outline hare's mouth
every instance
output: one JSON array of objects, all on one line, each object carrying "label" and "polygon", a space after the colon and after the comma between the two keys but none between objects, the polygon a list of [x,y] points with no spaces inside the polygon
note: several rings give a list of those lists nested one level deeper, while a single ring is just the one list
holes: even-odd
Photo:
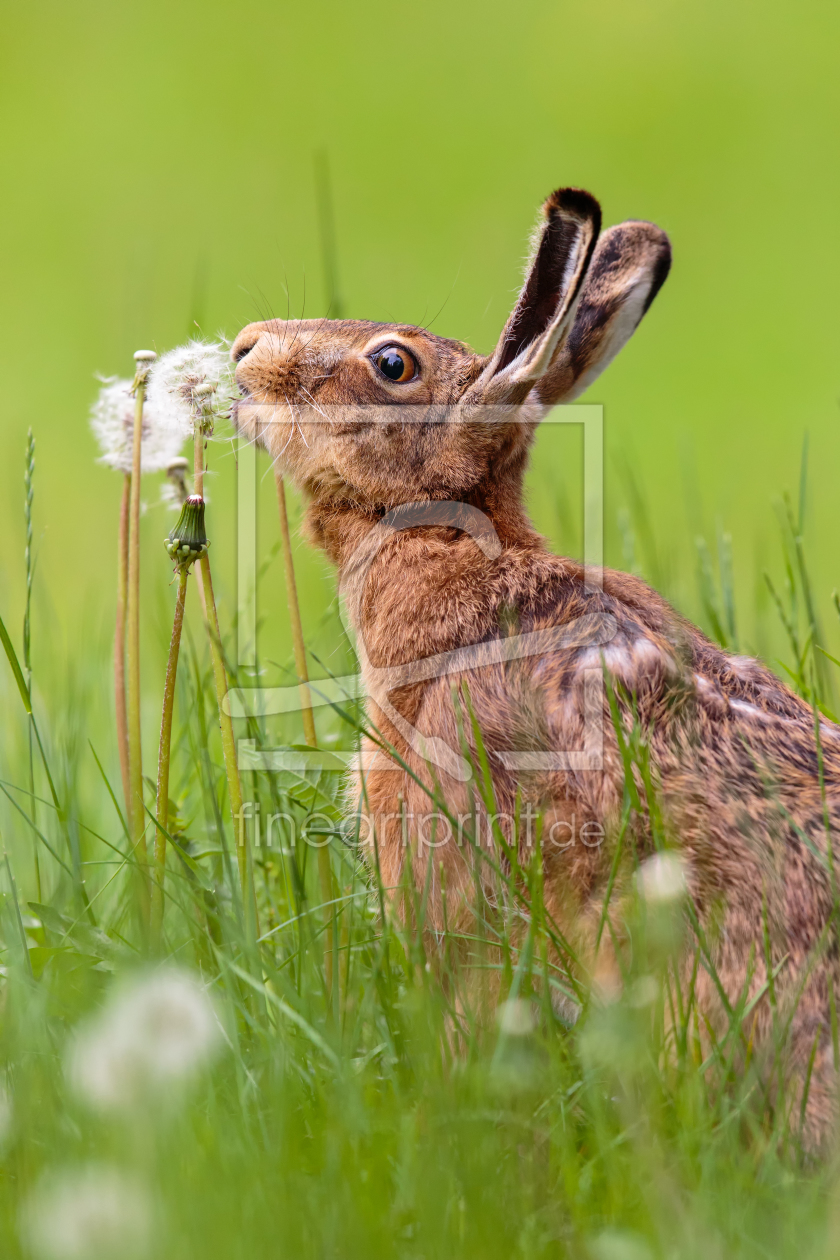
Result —
[{"label": "hare's mouth", "polygon": [[237,383],[239,397],[233,399],[230,408],[230,420],[233,427],[239,433],[245,431],[254,420],[253,412],[254,400],[251,392]]},{"label": "hare's mouth", "polygon": [[234,378],[234,383],[238,396],[233,401],[231,410],[234,415],[237,408],[243,401],[250,400],[253,396],[251,390]]}]

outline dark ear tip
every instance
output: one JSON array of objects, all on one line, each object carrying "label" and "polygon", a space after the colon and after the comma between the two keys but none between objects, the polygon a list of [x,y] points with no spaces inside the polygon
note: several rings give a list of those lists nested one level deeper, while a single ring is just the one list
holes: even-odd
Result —
[{"label": "dark ear tip", "polygon": [[646,220],[627,220],[615,226],[625,231],[631,232],[645,239],[651,247],[670,256],[671,250],[670,240],[666,232],[656,224]]},{"label": "dark ear tip", "polygon": [[623,246],[631,245],[637,250],[642,250],[646,253],[652,252],[666,255],[670,258],[671,250],[670,241],[665,231],[654,223],[642,220],[626,220],[607,229],[602,239],[613,238],[617,241],[621,241]]},{"label": "dark ear tip", "polygon": [[551,193],[544,203],[543,208],[543,213],[546,219],[551,218],[553,214],[558,212],[571,215],[583,219],[593,219],[600,225],[601,211],[600,204],[590,193],[585,190],[572,187],[558,189]]}]

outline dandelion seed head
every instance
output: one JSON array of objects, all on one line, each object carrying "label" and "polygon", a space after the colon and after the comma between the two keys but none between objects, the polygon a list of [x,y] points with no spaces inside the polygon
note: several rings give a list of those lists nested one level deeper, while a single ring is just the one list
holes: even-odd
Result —
[{"label": "dandelion seed head", "polygon": [[166,470],[167,479],[161,487],[161,502],[175,510],[180,510],[189,493],[186,482],[186,475],[190,464],[183,456],[171,461]]},{"label": "dandelion seed head", "polygon": [[[101,449],[100,461],[117,471],[130,472],[132,468],[135,404],[131,381],[113,377],[105,379],[91,410],[91,426]],[[186,437],[185,426],[172,424],[172,417],[153,406],[147,399],[143,411],[141,457],[141,472],[145,474],[159,471],[169,466],[178,455]]]},{"label": "dandelion seed head", "polygon": [[91,1164],[70,1170],[49,1172],[42,1177],[23,1205],[20,1218],[20,1233],[28,1251],[38,1260],[141,1260],[152,1252],[155,1214],[151,1197],[144,1185],[111,1166]]},{"label": "dandelion seed head", "polygon": [[105,1111],[131,1108],[159,1096],[162,1090],[170,1097],[174,1088],[185,1085],[215,1056],[223,1035],[213,1005],[202,985],[188,972],[173,968],[164,968],[140,977],[114,994],[103,1010],[79,1028],[69,1048],[66,1065],[68,1079],[79,1097],[96,1109]]},{"label": "dandelion seed head", "polygon": [[639,893],[648,903],[668,903],[680,900],[685,894],[687,890],[684,862],[675,852],[659,852],[647,859],[640,867],[636,876]]},{"label": "dandelion seed head", "polygon": [[183,498],[179,487],[168,479],[161,484],[160,503],[170,510],[179,511],[183,502]]},{"label": "dandelion seed head", "polygon": [[214,419],[226,414],[237,394],[227,345],[222,342],[209,342],[193,340],[184,345],[177,347],[158,358],[151,368],[148,379],[147,397],[156,410],[172,417],[172,422],[182,425],[187,432],[191,432],[199,415],[203,413]]}]

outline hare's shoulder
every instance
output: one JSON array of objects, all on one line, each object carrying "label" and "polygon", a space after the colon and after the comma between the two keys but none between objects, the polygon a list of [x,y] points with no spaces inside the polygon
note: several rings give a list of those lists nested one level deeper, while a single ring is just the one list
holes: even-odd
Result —
[{"label": "hare's shoulder", "polygon": [[[726,651],[709,640],[699,629],[680,615],[660,594],[636,576],[605,569],[600,584],[587,583],[584,568],[561,561],[545,573],[543,582],[521,606],[523,630],[545,632],[551,627],[562,627],[566,632],[567,650],[554,652],[554,672],[560,673],[567,685],[570,677],[599,666],[606,669],[628,693],[638,696],[649,694],[694,697],[709,715],[755,727],[781,723],[797,729],[812,744],[814,739],[814,709],[758,659]],[[822,716],[819,730],[826,741],[840,749],[840,726]],[[579,628],[578,642],[569,632],[569,628]]]}]

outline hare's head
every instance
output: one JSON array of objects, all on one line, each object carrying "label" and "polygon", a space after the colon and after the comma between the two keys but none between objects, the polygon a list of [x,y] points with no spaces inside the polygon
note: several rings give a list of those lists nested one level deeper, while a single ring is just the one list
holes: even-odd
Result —
[{"label": "hare's head", "polygon": [[262,444],[284,469],[319,500],[334,499],[380,510],[420,499],[461,498],[520,474],[534,425],[551,405],[576,398],[608,364],[631,335],[665,279],[671,260],[666,234],[645,222],[626,222],[600,235],[599,204],[583,190],[561,189],[546,200],[522,291],[493,354],[482,357],[460,342],[438,337],[419,327],[348,320],[274,320],[249,325],[238,335],[232,350],[241,399],[235,406],[235,421],[241,432]]}]

